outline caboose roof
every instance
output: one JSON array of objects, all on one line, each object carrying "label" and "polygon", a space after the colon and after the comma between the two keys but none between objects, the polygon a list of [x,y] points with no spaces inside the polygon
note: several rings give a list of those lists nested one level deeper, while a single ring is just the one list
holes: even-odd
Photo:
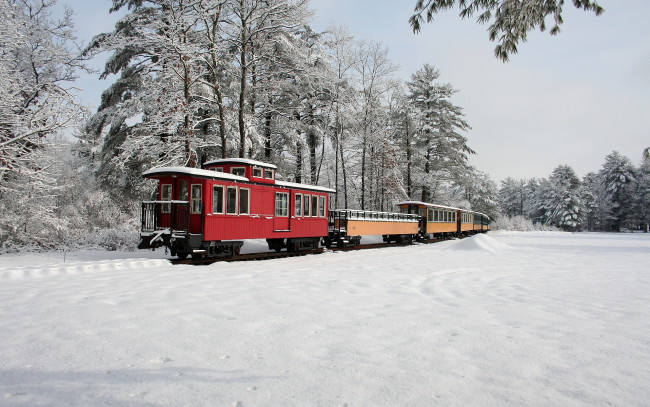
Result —
[{"label": "caboose roof", "polygon": [[293,189],[302,189],[311,190],[330,193],[337,193],[334,189],[307,184],[294,183],[290,182],[280,181],[275,181],[275,185]]},{"label": "caboose roof", "polygon": [[277,169],[277,166],[267,163],[250,159],[240,158],[227,158],[223,159],[219,159],[206,162],[203,166],[208,166],[230,164],[239,164],[257,166],[272,169]]},{"label": "caboose roof", "polygon": [[185,167],[158,167],[145,171],[143,174],[144,177],[149,177],[157,175],[174,174],[194,176],[215,179],[223,179],[235,181],[249,181],[248,178],[227,173],[209,170]]}]

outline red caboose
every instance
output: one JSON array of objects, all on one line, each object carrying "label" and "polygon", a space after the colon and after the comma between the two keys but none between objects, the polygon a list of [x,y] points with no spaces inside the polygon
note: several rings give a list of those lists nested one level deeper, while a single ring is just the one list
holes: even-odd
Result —
[{"label": "red caboose", "polygon": [[321,238],[328,234],[329,195],[336,192],[329,188],[285,182],[276,180],[276,166],[258,161],[234,158],[217,160],[206,163],[203,169],[179,167],[162,167],[145,171],[144,177],[158,180],[158,200],[142,202],[142,224],[140,248],[152,248],[167,246],[173,255],[184,258],[189,254],[200,257],[238,254],[245,239],[266,239],[270,249],[279,251],[284,247],[292,251],[318,247]]}]

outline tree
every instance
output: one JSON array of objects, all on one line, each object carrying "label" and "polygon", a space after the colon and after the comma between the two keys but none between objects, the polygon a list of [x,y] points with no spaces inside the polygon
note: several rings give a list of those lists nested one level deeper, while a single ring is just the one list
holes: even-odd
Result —
[{"label": "tree", "polygon": [[57,185],[56,169],[59,146],[58,135],[65,129],[80,123],[85,113],[84,107],[77,103],[71,82],[75,80],[79,69],[85,69],[84,60],[76,46],[70,9],[66,9],[60,21],[53,19],[51,13],[55,1],[33,1],[29,0],[13,1],[0,0],[0,13],[5,18],[0,27],[0,78],[3,94],[0,98],[0,245],[6,249],[8,245],[17,243],[42,247],[52,247],[52,239],[62,227],[55,214],[57,197],[60,191]]},{"label": "tree", "polygon": [[375,175],[369,163],[377,164],[381,159],[377,160],[376,146],[382,144],[379,140],[388,119],[385,101],[392,85],[392,75],[397,71],[397,66],[388,59],[388,49],[380,43],[361,41],[358,45],[358,54],[359,62],[353,67],[356,71],[356,83],[358,87],[355,100],[355,117],[356,131],[358,135],[358,151],[360,155],[359,177],[360,205],[360,209],[370,209],[371,205],[367,205],[367,197],[372,194],[376,179]]},{"label": "tree", "polygon": [[421,187],[421,201],[426,202],[437,198],[436,191],[447,186],[454,178],[458,178],[463,172],[469,170],[467,154],[474,154],[473,150],[467,146],[467,139],[458,132],[470,129],[469,124],[464,120],[461,108],[453,104],[450,99],[457,91],[449,84],[436,83],[440,76],[440,72],[430,65],[426,64],[411,76],[411,81],[407,83],[409,101],[415,110],[417,131],[414,135],[418,154],[413,161],[419,164],[419,183]]},{"label": "tree", "polygon": [[650,223],[650,148],[646,148],[643,152],[642,161],[636,172],[637,187],[635,211],[636,215],[636,219],[641,228],[644,232],[648,232],[648,227]]},{"label": "tree", "polygon": [[85,113],[85,108],[76,101],[74,90],[70,85],[77,77],[78,70],[85,69],[84,60],[73,46],[74,42],[73,25],[71,20],[72,10],[66,9],[62,19],[57,21],[52,18],[50,11],[55,1],[4,1],[0,2],[0,12],[6,19],[0,27],[0,81],[4,94],[0,100],[0,194],[10,178],[37,175],[42,168],[35,153],[48,144],[48,137],[79,123]]},{"label": "tree", "polygon": [[636,181],[634,172],[634,168],[629,158],[623,156],[615,150],[605,158],[605,162],[599,174],[601,179],[602,187],[607,195],[611,204],[609,221],[611,229],[615,231],[619,231],[629,219],[632,214],[634,198],[634,184]]},{"label": "tree", "polygon": [[546,211],[546,223],[559,227],[566,231],[578,229],[580,225],[583,210],[580,198],[580,180],[577,176],[572,168],[567,165],[561,165],[555,169],[549,178],[550,187],[547,193],[545,205]]},{"label": "tree", "polygon": [[611,204],[605,192],[602,187],[602,183],[600,179],[599,174],[590,172],[582,179],[580,196],[583,206],[583,225],[589,230],[602,230],[607,224],[607,219]]},{"label": "tree", "polygon": [[527,198],[526,189],[526,180],[516,180],[510,177],[509,177],[501,181],[501,187],[498,193],[498,197],[500,209],[503,214],[509,217],[519,216],[523,216],[524,212],[524,205]]},{"label": "tree", "polygon": [[[457,4],[460,10],[460,18],[469,18],[478,13],[477,21],[482,24],[490,23],[488,30],[490,41],[498,41],[494,51],[495,56],[505,62],[509,59],[510,55],[517,53],[518,43],[526,41],[528,32],[537,28],[544,32],[547,27],[546,19],[551,16],[553,24],[550,30],[551,36],[560,33],[560,26],[563,22],[562,16],[564,0],[475,0],[471,1],[463,0],[417,0],[414,9],[414,14],[410,17],[409,22],[414,32],[419,32],[424,19],[421,14],[425,13],[427,22],[432,22],[436,13],[453,8]],[[594,12],[597,16],[602,14],[604,10],[596,1],[586,0],[571,0],[575,7],[581,9]]]}]

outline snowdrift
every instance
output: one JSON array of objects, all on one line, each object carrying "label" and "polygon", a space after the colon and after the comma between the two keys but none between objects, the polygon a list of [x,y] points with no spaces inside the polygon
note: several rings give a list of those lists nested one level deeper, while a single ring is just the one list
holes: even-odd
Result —
[{"label": "snowdrift", "polygon": [[474,236],[456,241],[448,248],[448,250],[469,251],[483,251],[491,253],[495,253],[503,250],[512,249],[512,247],[486,234],[479,234]]}]

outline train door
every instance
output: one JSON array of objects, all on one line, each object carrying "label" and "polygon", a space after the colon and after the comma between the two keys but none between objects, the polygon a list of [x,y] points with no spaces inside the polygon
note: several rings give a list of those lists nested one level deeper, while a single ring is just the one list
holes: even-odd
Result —
[{"label": "train door", "polygon": [[279,190],[275,192],[275,206],[274,227],[274,231],[290,231],[289,200],[290,195],[288,190]]},{"label": "train door", "polygon": [[203,233],[203,195],[203,183],[199,180],[193,180],[190,185],[189,194],[190,225],[189,232],[195,234],[199,234]]}]

